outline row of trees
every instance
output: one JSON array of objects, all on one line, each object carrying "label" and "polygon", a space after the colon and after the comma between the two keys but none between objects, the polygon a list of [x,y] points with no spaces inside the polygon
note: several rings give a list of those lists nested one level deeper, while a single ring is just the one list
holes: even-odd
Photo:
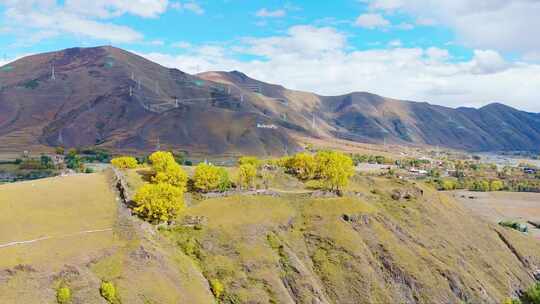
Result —
[{"label": "row of trees", "polygon": [[350,179],[354,174],[354,169],[353,160],[347,155],[340,152],[330,151],[320,151],[315,154],[304,153],[300,153],[293,156],[281,159],[278,164],[285,168],[287,172],[294,175],[298,178],[304,181],[317,181],[322,189],[339,192],[348,184]]},{"label": "row of trees", "polygon": [[435,181],[438,189],[448,191],[450,190],[465,189],[472,191],[486,192],[493,191],[501,191],[505,189],[505,185],[503,181],[499,180],[492,180],[482,179],[478,180],[472,179],[458,179],[447,178],[443,179],[439,179]]}]

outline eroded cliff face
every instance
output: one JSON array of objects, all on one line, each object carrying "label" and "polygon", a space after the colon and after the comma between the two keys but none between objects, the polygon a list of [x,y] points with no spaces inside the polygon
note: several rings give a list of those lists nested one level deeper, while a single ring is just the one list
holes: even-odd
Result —
[{"label": "eroded cliff face", "polygon": [[[274,197],[241,196],[206,200],[189,209],[188,219],[198,218],[197,224],[176,227],[164,232],[188,256],[199,265],[203,275],[210,281],[217,280],[226,287],[219,300],[225,303],[498,303],[534,283],[534,273],[540,261],[540,243],[515,231],[504,229],[474,218],[447,197],[428,188],[406,183],[384,180],[364,179],[359,182],[361,190],[343,198],[318,198],[291,194]],[[409,200],[396,201],[391,198],[392,189],[407,189],[419,195]]]}]

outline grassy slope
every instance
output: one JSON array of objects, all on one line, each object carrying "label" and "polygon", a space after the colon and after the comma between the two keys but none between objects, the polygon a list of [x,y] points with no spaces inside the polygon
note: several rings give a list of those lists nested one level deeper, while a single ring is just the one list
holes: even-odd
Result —
[{"label": "grassy slope", "polygon": [[1,248],[2,259],[0,261],[0,267],[10,267],[20,264],[46,263],[50,267],[61,267],[64,260],[88,251],[98,251],[111,246],[113,241],[112,232],[108,231],[88,234],[78,234],[84,231],[112,228],[116,218],[116,206],[113,193],[103,175],[93,174],[76,176],[52,178],[40,180],[3,185],[0,189],[0,244],[16,241],[23,241],[47,237],[52,239],[30,244]]},{"label": "grassy slope", "polygon": [[[209,303],[213,301],[206,282],[194,266],[191,260],[174,254],[176,248],[166,248],[158,235],[153,235],[146,225],[130,216],[128,211],[118,206],[108,173],[45,179],[37,181],[16,183],[0,186],[0,244],[49,236],[54,238],[34,243],[0,248],[0,303],[55,303],[55,289],[63,282],[72,288],[75,303],[105,303],[98,293],[101,280],[110,280],[116,285],[123,303]],[[81,235],[72,235],[79,231],[112,228],[112,231]]]},{"label": "grassy slope", "polygon": [[[9,261],[9,256],[22,257],[24,261],[14,260],[8,265],[0,266],[0,303],[34,303],[38,300],[53,303],[54,289],[62,280],[72,287],[76,303],[102,303],[98,291],[100,280],[111,280],[117,285],[123,303],[211,303],[215,302],[208,285],[208,280],[217,279],[225,285],[225,293],[221,301],[227,303],[316,303],[399,303],[458,303],[461,299],[474,303],[497,303],[517,289],[526,287],[532,283],[531,272],[539,265],[540,245],[526,236],[475,219],[448,197],[423,186],[401,181],[366,177],[355,178],[345,198],[313,198],[298,183],[277,172],[269,185],[273,188],[286,190],[278,197],[241,195],[203,200],[194,199],[185,216],[204,216],[204,224],[193,227],[179,225],[158,233],[151,227],[130,216],[128,210],[120,207],[112,221],[114,232],[105,248],[88,239],[63,239],[61,244],[45,241],[14,253],[0,248],[0,262]],[[38,182],[48,186],[37,192],[30,192],[37,184],[31,182],[0,186],[0,196],[19,203],[0,217],[1,231],[12,231],[20,237],[35,237],[41,229],[51,234],[58,231],[84,229],[99,222],[115,208],[114,197],[105,173],[44,180]],[[425,192],[419,199],[397,202],[390,198],[391,191],[399,188]],[[144,182],[136,171],[129,171],[128,182],[134,189]],[[56,268],[44,262],[45,258],[29,259],[28,251],[58,263]],[[43,201],[49,202],[48,213],[27,212],[43,209]],[[82,258],[67,254],[72,250],[86,251]],[[23,262],[34,269],[12,267]],[[23,218],[31,225],[22,225],[14,218]],[[43,216],[55,217],[55,221],[42,220]],[[3,239],[10,236],[0,233]]]},{"label": "grassy slope", "polygon": [[[254,197],[238,196],[203,201],[188,210],[188,215],[207,217],[207,224],[200,229],[177,227],[165,233],[199,265],[207,279],[218,279],[226,285],[226,294],[222,300],[227,303],[311,303],[316,299],[323,303],[455,303],[468,300],[473,303],[498,303],[517,289],[525,287],[533,282],[530,274],[538,264],[540,244],[523,235],[476,220],[449,198],[423,186],[424,195],[417,200],[398,202],[392,200],[389,194],[392,189],[420,187],[404,182],[381,179],[359,178],[350,188],[358,192],[357,196],[331,199],[316,199],[303,195],[290,195],[278,197]],[[502,240],[498,233],[508,241],[525,261],[525,266]],[[352,222],[341,219],[344,214],[353,216]]]}]

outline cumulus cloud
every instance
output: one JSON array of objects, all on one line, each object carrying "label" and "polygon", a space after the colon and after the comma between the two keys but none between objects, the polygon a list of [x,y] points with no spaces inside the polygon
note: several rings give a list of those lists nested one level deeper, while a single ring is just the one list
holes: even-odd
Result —
[{"label": "cumulus cloud", "polygon": [[144,38],[141,33],[127,26],[119,25],[107,20],[127,14],[144,18],[154,18],[165,12],[169,6],[168,0],[67,0],[60,2],[53,0],[0,0],[0,4],[4,5],[3,24],[13,32],[22,32],[27,33],[20,39],[24,45],[30,42],[34,43],[46,38],[62,34],[69,34],[122,43],[139,41]]},{"label": "cumulus cloud", "polygon": [[[494,101],[501,101],[518,108],[540,112],[540,106],[537,102],[538,92],[540,85],[540,65],[521,62],[509,64],[495,50],[477,50],[471,60],[460,62],[451,57],[447,50],[433,47],[427,49],[398,47],[389,49],[355,50],[347,43],[346,35],[332,28],[324,27],[296,26],[289,29],[285,35],[262,38],[247,38],[242,40],[241,44],[230,47],[206,45],[197,46],[179,55],[153,53],[141,55],[165,65],[194,73],[203,70],[240,70],[255,78],[269,82],[281,84],[289,88],[316,92],[325,95],[336,95],[356,91],[367,91],[394,98],[428,102],[451,107],[466,106],[481,106]],[[258,59],[243,61],[234,59],[243,54],[256,55]]]},{"label": "cumulus cloud", "polygon": [[369,29],[373,29],[381,27],[385,27],[390,25],[390,22],[383,17],[382,15],[378,14],[373,14],[369,13],[371,14],[363,14],[358,17],[355,22],[355,25],[365,28]]},{"label": "cumulus cloud", "polygon": [[492,49],[505,52],[509,51],[524,54],[535,52],[540,48],[540,39],[535,39],[540,33],[540,1],[534,0],[498,0],[480,1],[458,0],[368,0],[370,9],[389,12],[402,12],[414,16],[420,25],[429,25],[440,24],[453,29],[461,43],[473,48],[484,49]]}]

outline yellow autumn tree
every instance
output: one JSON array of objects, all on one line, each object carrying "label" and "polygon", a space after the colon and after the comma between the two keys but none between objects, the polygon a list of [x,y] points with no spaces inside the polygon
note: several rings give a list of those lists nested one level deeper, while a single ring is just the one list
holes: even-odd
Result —
[{"label": "yellow autumn tree", "polygon": [[138,164],[137,160],[133,157],[127,156],[121,156],[123,157],[118,157],[114,158],[111,160],[111,164],[115,167],[119,169],[131,169],[136,168]]},{"label": "yellow autumn tree", "polygon": [[241,166],[242,165],[249,164],[257,168],[259,167],[261,163],[259,159],[257,157],[253,156],[243,156],[238,160],[238,164]]},{"label": "yellow autumn tree", "polygon": [[149,160],[151,161],[152,167],[155,172],[155,174],[152,180],[155,183],[164,183],[169,184],[173,186],[178,187],[183,191],[185,191],[187,183],[188,177],[185,171],[181,167],[175,160],[173,154],[170,152],[158,151],[150,155]]},{"label": "yellow autumn tree", "polygon": [[216,190],[218,189],[221,181],[221,173],[219,168],[215,166],[205,163],[201,163],[196,166],[193,178],[195,188],[200,191],[205,192]]},{"label": "yellow autumn tree", "polygon": [[158,183],[154,184],[145,184],[138,190],[134,197],[134,202],[137,204],[133,211],[142,218],[153,223],[165,222],[172,219],[185,208],[183,197],[183,191],[181,188],[165,183]]},{"label": "yellow autumn tree", "polygon": [[300,180],[309,180],[315,178],[317,169],[317,165],[315,159],[313,155],[306,153],[299,153],[294,156],[288,159],[285,165],[288,170],[293,174],[297,176]]},{"label": "yellow autumn tree", "polygon": [[339,191],[348,185],[350,177],[354,176],[354,168],[352,159],[344,153],[333,151],[321,151],[316,154],[314,159],[317,165],[317,174],[322,183],[321,184],[325,189],[333,191]]},{"label": "yellow autumn tree", "polygon": [[252,187],[253,187],[257,173],[257,170],[255,166],[251,164],[248,163],[240,165],[238,173],[238,184],[241,188],[248,189]]}]

